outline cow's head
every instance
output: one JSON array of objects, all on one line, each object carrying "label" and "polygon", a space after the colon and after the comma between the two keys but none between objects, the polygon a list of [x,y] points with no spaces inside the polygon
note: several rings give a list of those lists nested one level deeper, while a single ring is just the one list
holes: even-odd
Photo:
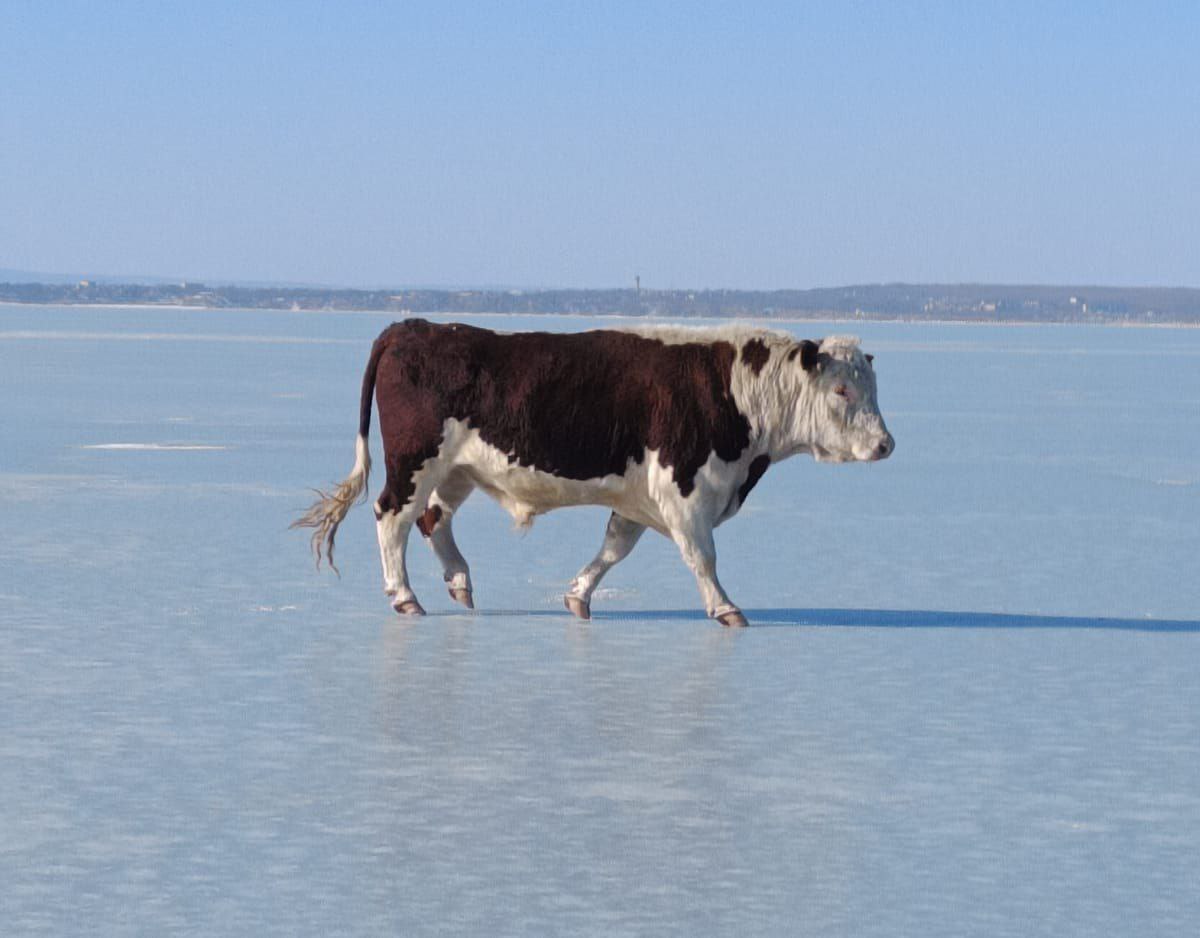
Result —
[{"label": "cow's head", "polygon": [[857,339],[846,337],[829,337],[818,343],[806,340],[799,345],[799,363],[808,376],[808,397],[804,415],[810,450],[818,461],[840,462],[855,461],[876,461],[889,457],[896,444],[886,427],[878,406],[873,357],[862,352]]}]

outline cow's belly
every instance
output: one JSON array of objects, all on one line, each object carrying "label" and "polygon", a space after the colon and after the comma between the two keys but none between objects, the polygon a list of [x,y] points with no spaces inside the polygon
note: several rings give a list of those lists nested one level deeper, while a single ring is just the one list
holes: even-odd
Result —
[{"label": "cow's belly", "polygon": [[594,505],[609,507],[634,520],[656,527],[661,527],[661,518],[648,490],[647,466],[653,459],[630,465],[624,474],[581,480],[565,478],[548,472],[510,462],[506,453],[485,442],[476,430],[451,419],[446,426],[446,454],[481,489],[489,494],[522,525],[529,525],[535,516],[560,507]]}]

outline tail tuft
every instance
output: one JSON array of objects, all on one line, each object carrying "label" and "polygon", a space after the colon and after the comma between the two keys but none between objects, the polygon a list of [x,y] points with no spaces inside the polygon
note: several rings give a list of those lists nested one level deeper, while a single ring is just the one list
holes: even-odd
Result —
[{"label": "tail tuft", "polygon": [[367,497],[369,475],[371,463],[368,442],[365,435],[359,435],[356,442],[356,458],[354,466],[349,475],[330,492],[314,489],[317,499],[308,510],[291,524],[289,528],[306,527],[315,529],[310,539],[318,570],[323,556],[333,572],[340,574],[333,560],[335,537],[338,527],[352,506]]}]

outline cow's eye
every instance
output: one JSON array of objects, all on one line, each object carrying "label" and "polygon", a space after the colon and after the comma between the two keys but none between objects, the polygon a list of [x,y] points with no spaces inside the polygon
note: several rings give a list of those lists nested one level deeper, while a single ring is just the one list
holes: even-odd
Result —
[{"label": "cow's eye", "polygon": [[839,385],[834,388],[834,393],[840,397],[848,399],[850,395],[846,385]]}]

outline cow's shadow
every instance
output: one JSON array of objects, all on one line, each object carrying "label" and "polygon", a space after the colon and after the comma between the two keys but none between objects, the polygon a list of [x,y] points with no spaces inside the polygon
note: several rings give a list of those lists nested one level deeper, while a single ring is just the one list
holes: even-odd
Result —
[{"label": "cow's shadow", "polygon": [[[752,628],[875,628],[898,629],[932,628],[947,629],[1053,629],[1127,631],[1167,633],[1200,633],[1200,620],[1042,615],[983,612],[931,610],[766,608],[750,608],[744,610]],[[661,610],[593,609],[593,622],[629,620],[686,620],[700,622],[710,621],[701,610],[689,609]],[[474,614],[488,616],[532,616],[571,619],[566,610],[543,610],[513,611],[485,610]]]},{"label": "cow's shadow", "polygon": [[[1089,629],[1158,632],[1200,632],[1200,620],[1063,616],[961,611],[868,609],[749,608],[744,611],[752,627],[875,628],[901,629],[910,628],[981,629]],[[689,610],[648,611],[639,613],[597,610],[593,614],[596,619],[642,616],[654,618],[707,620],[702,612]]]}]

